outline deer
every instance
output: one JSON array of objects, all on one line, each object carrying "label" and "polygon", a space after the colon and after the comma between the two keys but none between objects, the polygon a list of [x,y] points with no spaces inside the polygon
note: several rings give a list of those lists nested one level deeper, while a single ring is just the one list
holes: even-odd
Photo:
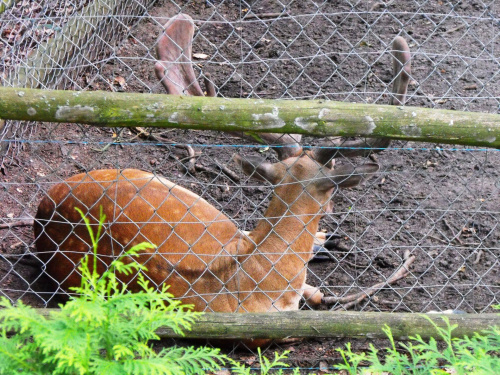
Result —
[{"label": "deer", "polygon": [[[96,170],[76,175],[50,188],[38,207],[34,223],[36,251],[46,267],[46,272],[65,290],[80,285],[81,277],[76,267],[89,249],[90,237],[76,207],[86,213],[92,224],[98,223],[100,207],[106,216],[105,231],[99,241],[98,272],[104,271],[111,261],[133,246],[143,242],[154,244],[157,248],[142,252],[138,260],[148,268],[146,276],[155,286],[170,285],[169,292],[198,311],[235,312],[263,312],[296,310],[303,293],[307,299],[314,296],[312,303],[321,303],[321,293],[305,284],[307,264],[311,256],[314,238],[321,215],[331,210],[330,196],[338,189],[357,185],[365,175],[376,172],[379,164],[370,163],[356,167],[349,165],[334,168],[330,159],[322,152],[307,151],[274,164],[255,157],[234,156],[234,160],[246,175],[275,184],[273,196],[263,217],[248,235],[239,230],[232,220],[193,192],[152,173],[134,169]],[[123,280],[131,291],[137,291],[139,286],[125,276]]]},{"label": "deer", "polygon": [[[379,170],[378,163],[368,163],[356,166],[336,163],[336,158],[343,157],[365,156],[370,152],[357,140],[343,142],[344,150],[337,148],[323,148],[303,149],[293,136],[290,143],[283,143],[275,163],[268,162],[261,157],[234,155],[233,160],[247,176],[273,185],[273,193],[267,209],[252,231],[244,232],[228,217],[195,193],[154,173],[135,169],[101,169],[75,175],[51,187],[41,201],[34,220],[35,252],[45,266],[45,272],[58,283],[60,291],[66,292],[82,283],[78,266],[91,247],[91,243],[87,228],[76,208],[84,212],[92,225],[97,225],[101,208],[106,217],[103,234],[99,240],[97,272],[102,273],[113,260],[121,256],[129,249],[142,242],[154,243],[155,249],[146,249],[135,259],[148,269],[141,271],[152,284],[159,287],[169,285],[169,292],[196,311],[230,312],[234,313],[255,312],[273,312],[298,310],[301,300],[306,300],[309,305],[318,306],[329,301],[321,291],[307,283],[307,264],[311,260],[321,217],[333,209],[332,197],[341,189],[354,187]],[[394,80],[394,104],[404,102],[409,74],[409,52],[403,38],[397,37],[394,43],[394,68],[398,77]],[[131,292],[141,290],[134,275],[118,275]],[[157,73],[162,82],[178,75],[166,72],[164,61]],[[193,87],[193,82],[182,78],[180,87]],[[387,145],[386,139],[370,143],[370,145]],[[264,344],[265,340],[252,342],[256,345]],[[180,24],[190,24],[184,18]],[[170,70],[177,70],[175,63]]]}]

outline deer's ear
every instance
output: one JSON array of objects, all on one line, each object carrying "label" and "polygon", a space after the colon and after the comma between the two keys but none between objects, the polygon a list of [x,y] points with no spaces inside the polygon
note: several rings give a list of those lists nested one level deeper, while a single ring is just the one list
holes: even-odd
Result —
[{"label": "deer's ear", "polygon": [[273,184],[277,183],[280,179],[280,175],[279,171],[278,164],[269,163],[262,158],[253,156],[245,156],[244,158],[237,154],[233,155],[233,159],[240,167],[245,174],[251,177],[264,182],[269,182]]},{"label": "deer's ear", "polygon": [[364,179],[367,174],[376,173],[379,169],[379,165],[375,163],[370,163],[355,167],[350,165],[342,166],[335,168],[331,173],[329,177],[332,183],[332,188],[336,185],[342,188],[346,188],[353,187],[357,185]]}]

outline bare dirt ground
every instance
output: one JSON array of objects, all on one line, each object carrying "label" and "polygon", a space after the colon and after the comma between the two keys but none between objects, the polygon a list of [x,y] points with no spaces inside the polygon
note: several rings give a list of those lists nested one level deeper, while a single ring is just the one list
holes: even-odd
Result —
[{"label": "bare dirt ground", "polygon": [[[181,12],[191,15],[199,27],[192,51],[209,56],[195,61],[204,73],[210,73],[221,97],[238,97],[326,99],[388,104],[392,69],[389,54],[383,53],[404,24],[403,33],[415,54],[412,61],[414,81],[410,87],[408,105],[491,112],[498,111],[499,83],[491,69],[485,49],[498,50],[500,41],[488,38],[490,24],[477,22],[471,33],[465,34],[460,19],[451,17],[444,20],[438,16],[451,11],[447,3],[433,2],[424,6],[392,4],[386,9],[391,13],[350,15],[351,5],[336,0],[313,6],[314,2],[292,2],[285,8],[275,1],[254,1],[242,6],[237,2],[182,2],[179,8],[161,0],[102,67],[98,74],[79,77],[78,85],[89,89],[163,93],[164,89],[154,76],[154,45],[166,18]],[[498,241],[498,152],[446,145],[394,142],[389,149],[377,155],[382,170],[363,186],[341,192],[335,198],[335,212],[322,220],[321,229],[341,235],[344,249],[331,251],[332,261],[310,263],[309,282],[334,295],[356,293],[389,277],[400,266],[405,250],[416,256],[409,276],[366,299],[353,308],[360,311],[415,312],[452,309],[481,313],[500,301],[499,280],[500,267]],[[234,220],[244,229],[251,229],[266,207],[272,188],[245,179],[231,162],[232,153],[259,154],[276,161],[273,151],[244,142],[238,138],[212,132],[165,130],[154,134],[163,144],[138,137],[127,129],[99,129],[71,124],[40,124],[0,178],[0,223],[33,216],[39,201],[49,186],[75,173],[100,168],[137,168],[151,170],[196,192]],[[54,286],[30,254],[33,238],[31,227],[19,227],[0,231],[0,294],[38,306],[55,306]],[[321,362],[331,365],[340,357],[334,350],[344,341],[317,339],[284,347],[293,350],[289,361],[295,366],[318,367]],[[189,143],[199,152],[197,173],[187,173],[183,159],[186,153],[172,143]],[[466,1],[455,6],[454,12],[472,17],[485,17],[481,1]],[[383,10],[375,1],[356,5],[356,11]],[[234,170],[242,180],[235,182],[217,167],[217,163]],[[356,349],[366,349],[370,340],[357,340]],[[460,54],[485,57],[464,62]],[[250,16],[264,14],[281,14],[280,19]],[[233,354],[254,361],[253,356],[237,351]],[[316,144],[323,141],[306,137],[304,144]],[[217,22],[224,19],[235,23]],[[252,22],[238,22],[242,18]]]}]

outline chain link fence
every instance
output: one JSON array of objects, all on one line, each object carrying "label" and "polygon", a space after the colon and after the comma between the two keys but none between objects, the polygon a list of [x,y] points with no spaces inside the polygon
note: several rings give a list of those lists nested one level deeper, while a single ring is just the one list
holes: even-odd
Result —
[{"label": "chain link fence", "polygon": [[[393,76],[391,44],[396,36],[403,36],[410,46],[412,71],[406,104],[414,106],[498,113],[500,102],[500,5],[493,1],[274,1],[270,0],[240,1],[210,0],[202,1],[88,0],[0,1],[0,75],[3,86],[160,93],[166,90],[155,74],[157,41],[168,19],[182,13],[191,16],[196,27],[192,44],[194,71],[200,83],[206,77],[220,97],[262,99],[314,99],[389,104]],[[325,215],[319,229],[334,235],[318,256],[307,264],[309,284],[321,288],[325,295],[343,297],[365,295],[347,306],[362,311],[419,312],[454,310],[482,313],[500,302],[498,151],[450,145],[393,142],[387,150],[364,158],[338,158],[337,165],[359,165],[378,160],[381,170],[357,188],[341,190],[335,195],[333,212]],[[85,125],[5,121],[0,126],[3,157],[0,196],[0,295],[39,306],[55,306],[60,285],[47,274],[39,255],[34,252],[34,234],[30,223],[43,196],[51,186],[77,173],[110,168],[136,168],[153,172],[199,195],[244,230],[252,230],[261,219],[272,195],[272,186],[245,177],[232,162],[232,154],[258,155],[277,163],[274,150],[233,134],[192,131],[89,127]],[[409,255],[416,257],[407,275],[395,282],[387,283]],[[332,141],[303,137],[301,144],[312,147]],[[328,308],[346,309],[341,300]]]}]

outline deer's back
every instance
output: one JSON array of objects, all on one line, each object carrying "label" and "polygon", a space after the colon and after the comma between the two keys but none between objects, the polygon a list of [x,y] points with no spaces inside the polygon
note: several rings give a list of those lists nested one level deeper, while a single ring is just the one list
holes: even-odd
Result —
[{"label": "deer's back", "polygon": [[[87,230],[75,206],[87,214],[96,232],[100,206],[106,216],[105,231],[99,242],[99,271],[102,272],[111,261],[133,246],[146,241],[158,246],[139,257],[140,262],[146,265],[148,279],[159,286],[164,283],[171,285],[170,292],[179,297],[208,293],[215,293],[220,286],[220,275],[216,278],[206,269],[223,267],[224,259],[231,261],[231,257],[222,250],[223,246],[239,234],[238,229],[226,216],[196,194],[165,179],[143,171],[129,169],[125,170],[98,170],[74,176],[51,188],[40,204],[35,221],[36,250],[47,266],[47,273],[66,289],[80,284],[80,277],[76,269],[82,256],[90,251],[90,239]],[[202,310],[204,301],[188,300]],[[129,288],[137,289],[132,281]]]}]

